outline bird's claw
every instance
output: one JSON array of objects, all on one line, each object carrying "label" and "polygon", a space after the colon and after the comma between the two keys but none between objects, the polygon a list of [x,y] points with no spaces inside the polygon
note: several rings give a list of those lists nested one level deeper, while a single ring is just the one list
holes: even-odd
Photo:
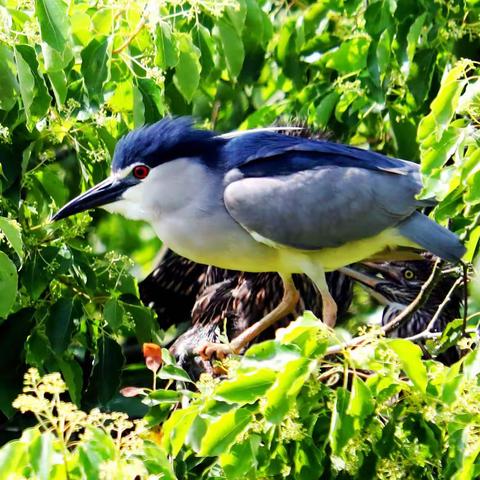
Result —
[{"label": "bird's claw", "polygon": [[211,342],[206,342],[197,349],[197,354],[205,361],[211,361],[213,357],[219,360],[223,360],[230,354],[234,353],[232,349],[229,345]]}]

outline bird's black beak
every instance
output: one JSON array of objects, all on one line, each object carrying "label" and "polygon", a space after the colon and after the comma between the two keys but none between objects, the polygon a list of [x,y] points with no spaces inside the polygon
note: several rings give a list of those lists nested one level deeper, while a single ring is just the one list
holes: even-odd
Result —
[{"label": "bird's black beak", "polygon": [[371,273],[352,266],[350,267],[344,267],[340,269],[342,272],[351,278],[372,289],[374,289],[380,283],[385,280],[378,277],[374,274],[373,268]]},{"label": "bird's black beak", "polygon": [[109,176],[108,178],[72,200],[69,202],[54,215],[51,220],[54,221],[62,219],[89,209],[102,206],[114,202],[120,198],[122,194],[130,185],[130,184],[122,179],[117,179]]},{"label": "bird's black beak", "polygon": [[380,293],[377,288],[380,283],[385,283],[385,279],[375,275],[375,273],[383,273],[385,268],[381,265],[372,263],[368,263],[368,271],[363,269],[353,267],[353,266],[340,268],[340,271],[351,278],[357,281],[369,291],[373,297],[377,299],[380,303],[385,305],[390,303],[389,300]]}]

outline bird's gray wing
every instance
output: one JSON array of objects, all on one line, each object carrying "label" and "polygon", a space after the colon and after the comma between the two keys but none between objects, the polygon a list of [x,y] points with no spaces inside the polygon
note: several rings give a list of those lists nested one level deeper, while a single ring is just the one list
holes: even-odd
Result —
[{"label": "bird's gray wing", "polygon": [[356,167],[346,167],[330,165],[317,168],[299,171],[288,175],[238,178],[225,176],[233,180],[225,187],[224,198],[225,206],[232,217],[252,234],[259,235],[268,241],[301,249],[317,249],[339,246],[348,242],[373,236],[409,217],[420,204],[414,197],[422,189],[419,173],[414,171],[401,175],[390,172],[374,171]]}]

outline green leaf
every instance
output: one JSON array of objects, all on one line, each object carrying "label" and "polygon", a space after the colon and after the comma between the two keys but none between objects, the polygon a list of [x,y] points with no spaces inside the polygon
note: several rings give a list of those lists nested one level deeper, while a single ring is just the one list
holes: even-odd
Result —
[{"label": "green leaf", "polygon": [[228,20],[240,35],[244,28],[247,12],[246,4],[245,0],[237,0],[235,7],[227,7],[225,10],[226,16],[225,14],[224,18],[228,18]]},{"label": "green leaf", "polygon": [[281,423],[292,406],[300,390],[311,373],[314,363],[308,359],[304,358],[299,358],[288,363],[285,367],[283,371],[277,374],[277,378],[274,384],[268,391],[265,396],[265,402],[263,406],[264,415],[267,420],[276,424]]},{"label": "green leaf", "polygon": [[415,52],[417,48],[420,35],[426,19],[428,13],[424,13],[417,17],[411,26],[407,35],[407,56],[410,64],[412,63],[414,58]]},{"label": "green leaf", "polygon": [[244,62],[245,54],[242,38],[232,24],[224,19],[221,19],[217,24],[228,70],[232,79],[236,79],[240,73]]},{"label": "green leaf", "polygon": [[175,43],[175,39],[172,34],[172,30],[169,24],[165,22],[161,22],[157,25],[156,32],[156,51],[155,62],[160,68],[165,69],[177,66],[179,56]]},{"label": "green leaf", "polygon": [[480,348],[476,348],[465,356],[463,360],[463,372],[466,378],[472,380],[477,379],[480,373]]},{"label": "green leaf", "polygon": [[465,64],[459,63],[447,73],[442,81],[440,90],[431,105],[431,113],[422,119],[419,125],[417,138],[421,144],[431,135],[434,134],[436,139],[440,139],[444,131],[449,125],[455,113],[458,103],[461,94],[467,81],[461,77],[465,74]]},{"label": "green leaf", "polygon": [[34,94],[35,80],[29,65],[23,57],[17,48],[14,49],[14,54],[17,71],[19,87],[25,113],[29,122],[31,121],[31,111],[30,111],[34,98]]},{"label": "green leaf", "polygon": [[207,76],[214,70],[215,64],[214,60],[215,50],[212,37],[209,30],[202,25],[198,23],[192,32],[193,33],[193,37],[197,43],[201,53],[200,60],[202,75]]},{"label": "green leaf", "polygon": [[155,335],[159,327],[153,316],[152,310],[142,306],[124,303],[123,306],[127,312],[131,315],[135,326],[135,333],[139,344],[151,342],[155,339]]},{"label": "green leaf", "polygon": [[42,41],[42,51],[45,67],[46,73],[64,73],[63,71],[73,59],[73,53],[69,45],[66,45],[65,50],[61,53],[56,50],[46,43]]},{"label": "green leaf", "polygon": [[267,390],[271,387],[275,380],[277,373],[269,369],[260,369],[250,373],[242,374],[231,380],[222,382],[215,391],[215,398],[231,403],[252,403],[264,395]]},{"label": "green leaf", "polygon": [[189,37],[185,35],[177,36],[179,49],[180,49],[178,62],[175,71],[173,80],[175,85],[187,102],[191,102],[193,96],[197,89],[199,84],[201,67],[199,61],[200,52],[197,47],[194,46]]},{"label": "green leaf", "polygon": [[116,449],[112,437],[108,434],[98,428],[87,427],[88,431],[87,441],[81,442],[78,449],[79,459],[78,465],[83,472],[82,478],[94,479],[100,478],[100,468],[105,462],[110,461],[116,456]]},{"label": "green leaf", "polygon": [[18,441],[12,441],[3,446],[0,450],[0,471],[5,478],[15,478],[27,465],[27,446],[24,442],[16,440]]},{"label": "green leaf", "polygon": [[348,407],[346,412],[349,416],[364,418],[374,412],[374,404],[370,390],[363,380],[362,380],[356,375],[353,380],[352,388]]},{"label": "green leaf", "polygon": [[177,480],[177,477],[174,472],[170,460],[165,453],[165,451],[157,445],[152,443],[145,443],[143,449],[143,456],[145,464],[148,468],[149,473],[158,478],[164,480]]},{"label": "green leaf", "polygon": [[124,314],[125,314],[124,309],[121,303],[116,298],[112,298],[107,301],[104,307],[104,317],[106,321],[111,328],[115,332],[122,326]]},{"label": "green leaf", "polygon": [[314,316],[312,312],[306,311],[303,315],[292,322],[287,327],[277,330],[276,334],[276,338],[285,344],[293,344],[299,348],[303,356],[308,357],[316,357],[324,353],[328,345],[327,334],[323,340],[319,335],[321,331],[326,329],[325,324],[320,320]]},{"label": "green leaf", "polygon": [[186,371],[182,368],[172,365],[163,365],[157,375],[159,378],[167,380],[175,380],[185,382],[192,382],[192,381]]},{"label": "green leaf", "polygon": [[281,345],[277,342],[271,340],[252,345],[245,353],[245,354],[241,361],[242,367],[249,368],[253,367],[258,368],[269,368],[275,371],[283,371],[288,363],[295,359],[299,359],[300,355],[299,349],[292,345]]},{"label": "green leaf", "polygon": [[19,85],[15,76],[15,67],[13,51],[7,46],[0,42],[0,85],[2,86],[0,89],[0,110],[10,111],[16,103],[16,95],[19,90]]},{"label": "green leaf", "polygon": [[433,170],[444,166],[444,165],[456,151],[459,145],[464,139],[465,130],[451,125],[442,134],[441,138],[437,138],[437,140],[432,147],[422,151],[421,169],[423,174],[428,174]]},{"label": "green leaf", "polygon": [[136,84],[138,88],[134,93],[134,109],[135,125],[138,126],[155,122],[162,118],[165,113],[165,104],[161,88],[151,79],[146,79],[136,78]]},{"label": "green leaf", "polygon": [[18,256],[21,261],[24,257],[22,237],[20,231],[20,226],[17,221],[3,217],[0,217],[0,230],[5,236],[7,240],[10,245],[14,250]]},{"label": "green leaf", "polygon": [[112,46],[111,37],[101,37],[97,38],[93,38],[85,48],[81,52],[82,63],[81,70],[86,88],[91,99],[98,102],[103,99],[103,86],[108,79],[110,74],[110,63]]},{"label": "green leaf", "polygon": [[46,86],[44,78],[40,72],[35,50],[31,46],[20,44],[14,48],[14,55],[17,66],[17,72],[22,100],[29,127],[30,129],[36,120],[43,117],[47,111],[49,107],[51,99]]},{"label": "green leaf", "polygon": [[164,423],[163,428],[164,439],[163,444],[165,447],[174,457],[177,456],[181,449],[185,444],[186,439],[192,425],[198,414],[198,405],[190,405],[192,406],[174,411],[168,420]]},{"label": "green leaf", "polygon": [[339,99],[340,95],[335,91],[333,91],[324,96],[316,108],[316,115],[315,119],[319,126],[325,128],[328,126],[330,118]]},{"label": "green leaf", "polygon": [[427,380],[427,373],[426,368],[422,361],[422,352],[419,346],[407,340],[401,339],[395,339],[388,342],[389,347],[397,354],[403,369],[418,390],[426,394]]},{"label": "green leaf", "polygon": [[53,458],[55,452],[54,445],[54,435],[50,432],[47,431],[38,436],[29,444],[29,452],[32,466],[37,478],[40,480],[49,480],[52,478]]},{"label": "green leaf", "polygon": [[[260,440],[259,436],[250,437],[239,443],[235,444],[227,451],[222,454],[219,459],[219,462],[223,469],[228,480],[244,478],[258,463],[256,456],[258,452],[258,445],[261,440]],[[255,478],[255,476],[249,476],[245,478]]]},{"label": "green leaf", "polygon": [[334,52],[326,55],[327,58],[326,67],[333,69],[341,73],[349,73],[358,71],[364,69],[366,66],[366,61],[370,40],[364,37],[357,37],[347,41],[343,42],[338,49]]},{"label": "green leaf", "polygon": [[335,401],[331,419],[329,435],[330,445],[334,454],[340,455],[347,442],[354,436],[354,425],[353,418],[347,413],[350,399],[350,392],[342,387],[340,387],[336,390]]},{"label": "green leaf", "polygon": [[[480,241],[480,225],[472,230],[465,245],[468,250],[464,256],[464,261],[470,263],[472,262],[476,251],[477,251],[477,246]],[[478,183],[480,185],[480,177]],[[480,193],[480,187],[479,190]]]},{"label": "green leaf", "polygon": [[392,50],[391,43],[391,39],[389,31],[385,30],[381,35],[379,39],[376,51],[376,55],[378,60],[378,65],[380,72],[383,76],[388,73],[391,68],[391,54]]},{"label": "green leaf", "polygon": [[59,52],[63,52],[65,47],[69,32],[69,27],[67,11],[67,6],[63,0],[36,0],[35,5],[35,10],[40,25],[40,29],[42,38],[46,43]]},{"label": "green leaf", "polygon": [[172,390],[166,390],[160,389],[154,391],[148,395],[147,399],[147,403],[152,405],[156,404],[169,403],[174,404],[180,401],[182,397],[182,393],[178,391]]},{"label": "green leaf", "polygon": [[6,254],[0,251],[0,317],[5,318],[8,314],[13,306],[16,298],[17,291],[18,277],[16,267]]},{"label": "green leaf", "polygon": [[57,362],[61,370],[62,376],[66,383],[71,400],[78,406],[81,406],[83,382],[83,370],[77,361],[72,358],[57,358]]},{"label": "green leaf", "polygon": [[56,101],[58,105],[64,105],[67,95],[68,88],[67,87],[67,79],[63,71],[52,71],[47,74],[48,78],[49,78],[52,85]]},{"label": "green leaf", "polygon": [[108,337],[103,337],[99,339],[98,352],[96,356],[93,371],[89,382],[87,395],[91,399],[101,403],[105,404],[117,393],[119,388],[121,371],[125,360],[120,345],[114,340]]},{"label": "green leaf", "polygon": [[61,298],[51,307],[49,316],[46,322],[46,334],[55,353],[62,354],[69,346],[74,329],[74,320],[76,315],[73,310],[74,306],[73,298]]},{"label": "green leaf", "polygon": [[199,456],[217,456],[229,450],[235,442],[237,438],[246,428],[252,419],[252,413],[248,410],[244,408],[238,408],[230,411],[222,415],[214,422],[210,424],[202,441]]}]

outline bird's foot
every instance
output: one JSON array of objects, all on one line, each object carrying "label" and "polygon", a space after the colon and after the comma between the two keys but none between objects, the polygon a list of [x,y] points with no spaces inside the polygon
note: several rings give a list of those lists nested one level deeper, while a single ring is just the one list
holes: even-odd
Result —
[{"label": "bird's foot", "polygon": [[223,360],[230,354],[235,353],[231,346],[227,344],[216,343],[212,342],[204,342],[195,352],[205,361],[211,361],[213,357],[219,360]]}]

